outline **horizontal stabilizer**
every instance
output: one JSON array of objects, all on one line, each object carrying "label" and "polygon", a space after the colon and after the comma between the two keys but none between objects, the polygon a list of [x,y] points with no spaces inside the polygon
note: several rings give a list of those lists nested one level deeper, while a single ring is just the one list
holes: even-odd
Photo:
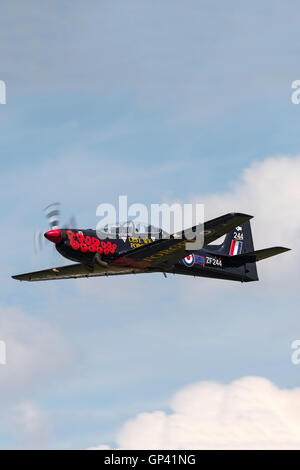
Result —
[{"label": "horizontal stabilizer", "polygon": [[252,263],[257,262],[262,260],[285,252],[290,250],[290,248],[280,247],[272,247],[263,249],[250,252],[230,257],[226,257],[225,265],[235,267],[241,266],[247,263]]},{"label": "horizontal stabilizer", "polygon": [[255,251],[246,255],[255,256],[255,261],[259,261],[285,252],[290,250],[290,248],[282,247],[270,247],[272,248],[268,248]]}]

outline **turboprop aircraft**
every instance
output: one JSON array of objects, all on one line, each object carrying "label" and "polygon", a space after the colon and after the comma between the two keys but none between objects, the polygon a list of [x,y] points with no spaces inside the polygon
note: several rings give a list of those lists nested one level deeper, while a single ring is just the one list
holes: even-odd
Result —
[{"label": "turboprop aircraft", "polygon": [[[190,231],[196,232],[200,227],[203,237],[203,245],[202,249],[186,250],[186,230],[169,235],[161,229],[150,226],[140,228],[132,221],[117,225],[112,228],[104,227],[102,232],[90,229],[59,228],[57,211],[49,212],[50,230],[44,233],[45,238],[55,244],[56,250],[64,257],[71,260],[74,264],[11,276],[16,280],[25,281],[38,281],[129,274],[152,273],[163,273],[165,277],[169,273],[199,277],[204,277],[244,282],[258,281],[257,262],[290,250],[281,246],[254,250],[250,223],[251,215],[240,213],[229,213],[208,221],[201,226],[192,227]],[[225,235],[223,242],[217,245],[212,243]]]}]

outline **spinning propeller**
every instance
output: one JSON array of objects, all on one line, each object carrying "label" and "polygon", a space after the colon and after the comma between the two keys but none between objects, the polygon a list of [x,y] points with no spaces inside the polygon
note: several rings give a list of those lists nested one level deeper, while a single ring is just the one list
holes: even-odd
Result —
[{"label": "spinning propeller", "polygon": [[34,250],[36,254],[44,248],[45,244],[45,237],[49,240],[55,243],[60,243],[62,235],[60,228],[65,228],[69,228],[76,229],[77,227],[75,216],[72,216],[67,224],[62,227],[60,227],[60,204],[58,201],[47,206],[44,210],[44,212],[49,224],[50,230],[46,232],[36,231],[34,234]]}]

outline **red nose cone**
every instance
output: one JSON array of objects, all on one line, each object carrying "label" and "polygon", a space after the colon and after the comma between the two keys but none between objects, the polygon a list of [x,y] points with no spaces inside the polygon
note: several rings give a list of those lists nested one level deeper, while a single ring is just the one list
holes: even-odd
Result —
[{"label": "red nose cone", "polygon": [[62,240],[62,231],[59,229],[54,229],[56,230],[51,230],[45,233],[44,235],[47,239],[56,244],[60,243]]}]

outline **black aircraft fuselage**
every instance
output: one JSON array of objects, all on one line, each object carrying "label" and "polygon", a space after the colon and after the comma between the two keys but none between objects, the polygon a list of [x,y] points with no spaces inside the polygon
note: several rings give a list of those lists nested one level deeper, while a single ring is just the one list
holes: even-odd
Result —
[{"label": "black aircraft fuselage", "polygon": [[56,245],[57,251],[66,258],[84,265],[92,271],[95,263],[95,255],[99,262],[104,266],[124,266],[147,272],[160,272],[196,276],[224,279],[246,282],[254,279],[248,277],[246,272],[240,267],[233,267],[231,263],[226,262],[226,255],[219,253],[218,249],[214,250],[208,246],[194,252],[181,259],[170,268],[166,268],[163,263],[152,268],[150,261],[144,259],[140,260],[134,260],[127,256],[138,248],[148,245],[158,240],[164,239],[162,231],[154,237],[151,238],[151,234],[137,234],[134,236],[118,237],[114,238],[108,237],[104,238],[105,234],[99,240],[96,230],[70,230],[62,230],[62,241]]},{"label": "black aircraft fuselage", "polygon": [[[85,277],[119,274],[126,274],[160,272],[164,274],[171,273],[184,275],[222,279],[234,281],[247,282],[258,280],[256,262],[268,257],[273,256],[288,250],[287,248],[277,247],[254,251],[250,222],[251,215],[237,213],[230,213],[207,222],[202,226],[204,242],[203,248],[194,251],[186,250],[186,244],[187,240],[183,232],[170,235],[159,229],[154,235],[152,230],[145,233],[134,232],[130,234],[116,230],[113,236],[105,231],[100,232],[90,229],[84,230],[56,228],[45,233],[45,237],[54,243],[58,252],[63,256],[78,264],[55,268],[14,276],[15,279],[31,281]],[[210,243],[225,235],[223,242],[217,246]]]}]

